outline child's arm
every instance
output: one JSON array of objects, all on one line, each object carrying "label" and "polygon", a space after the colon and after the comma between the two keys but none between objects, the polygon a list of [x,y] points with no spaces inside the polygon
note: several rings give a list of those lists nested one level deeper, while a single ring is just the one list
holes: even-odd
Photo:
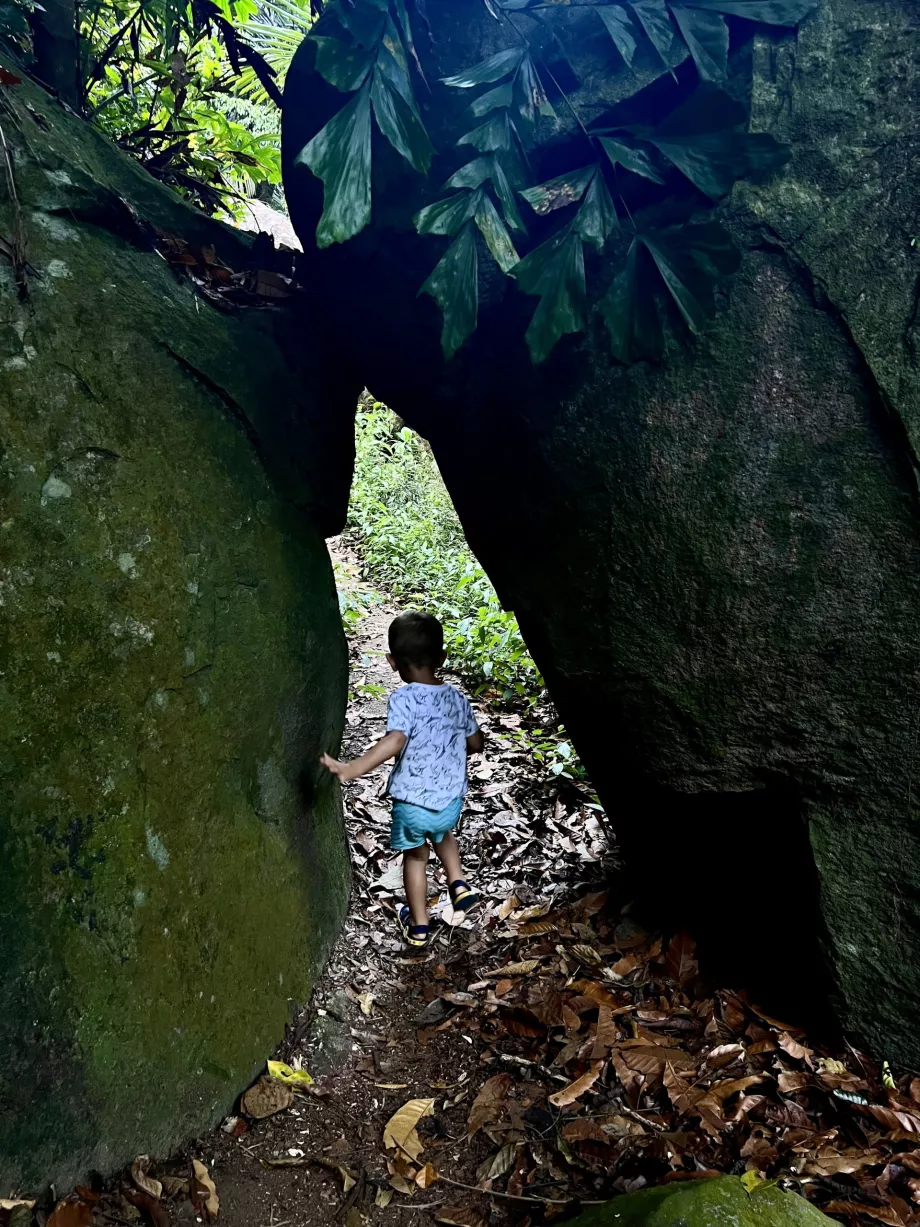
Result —
[{"label": "child's arm", "polygon": [[386,761],[398,755],[406,745],[407,737],[403,732],[395,730],[386,734],[362,755],[348,763],[339,761],[326,754],[322,755],[321,762],[331,773],[339,778],[341,782],[346,782],[367,774]]},{"label": "child's arm", "polygon": [[479,729],[471,735],[467,736],[466,741],[467,753],[469,754],[482,752],[484,745],[484,735],[482,730]]}]

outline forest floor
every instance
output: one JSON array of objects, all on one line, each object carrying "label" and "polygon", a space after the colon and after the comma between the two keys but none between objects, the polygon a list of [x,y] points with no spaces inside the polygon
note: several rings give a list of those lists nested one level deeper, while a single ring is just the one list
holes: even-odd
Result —
[{"label": "forest floor", "polygon": [[[153,1227],[204,1221],[218,1206],[223,1227],[316,1227],[446,1223],[461,1227],[540,1225],[591,1202],[653,1184],[735,1173],[750,1182],[775,1177],[847,1223],[914,1224],[920,1199],[920,1078],[886,1085],[885,1071],[855,1049],[823,1054],[793,1025],[771,1018],[743,993],[702,982],[689,936],[646,933],[610,888],[617,857],[587,784],[542,771],[515,735],[527,715],[476,703],[487,749],[471,760],[471,789],[459,836],[466,872],[484,896],[478,912],[455,923],[440,870],[429,879],[436,926],[432,946],[419,956],[404,950],[394,924],[402,890],[399,858],[388,850],[389,811],[383,798],[386,768],[345,787],[345,814],[354,862],[350,913],[323,976],[274,1058],[310,1073],[314,1084],[296,1093],[266,1075],[224,1126],[167,1160],[99,1190],[82,1189],[53,1213],[44,1227],[112,1227],[141,1218]],[[384,732],[387,696],[399,681],[385,662],[386,627],[396,611],[384,601],[373,605],[352,634],[350,695],[343,757],[354,757]],[[339,542],[340,569],[359,585],[357,559]]]}]

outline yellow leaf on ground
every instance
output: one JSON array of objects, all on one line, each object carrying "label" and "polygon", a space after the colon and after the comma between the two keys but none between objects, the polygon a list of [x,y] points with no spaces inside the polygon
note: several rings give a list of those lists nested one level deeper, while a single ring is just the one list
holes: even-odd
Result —
[{"label": "yellow leaf on ground", "polygon": [[762,1174],[756,1169],[751,1169],[746,1171],[741,1177],[741,1182],[747,1192],[752,1193],[757,1186],[764,1178]]},{"label": "yellow leaf on ground", "polygon": [[381,1208],[386,1208],[391,1202],[393,1195],[393,1190],[388,1188],[378,1187],[375,1197],[375,1205]]},{"label": "yellow leaf on ground", "polygon": [[390,1118],[384,1129],[383,1142],[386,1148],[398,1148],[414,1160],[418,1158],[422,1151],[422,1145],[416,1130],[417,1123],[424,1117],[433,1114],[435,1099],[415,1099],[407,1102]]},{"label": "yellow leaf on ground", "polygon": [[151,1164],[151,1158],[147,1155],[140,1155],[135,1158],[131,1166],[131,1177],[136,1186],[143,1191],[148,1193],[157,1200],[161,1198],[163,1190],[162,1182],[147,1175]]},{"label": "yellow leaf on ground", "polygon": [[267,1063],[268,1073],[270,1077],[291,1087],[302,1086],[312,1086],[314,1080],[306,1070],[296,1070],[282,1062],[269,1060]]}]

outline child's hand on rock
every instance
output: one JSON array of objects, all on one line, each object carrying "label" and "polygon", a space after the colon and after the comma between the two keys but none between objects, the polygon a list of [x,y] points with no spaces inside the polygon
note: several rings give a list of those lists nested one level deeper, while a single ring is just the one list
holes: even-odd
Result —
[{"label": "child's hand on rock", "polygon": [[353,778],[353,774],[350,769],[352,764],[342,762],[325,753],[321,757],[321,762],[331,774],[335,775],[340,781],[345,782]]}]

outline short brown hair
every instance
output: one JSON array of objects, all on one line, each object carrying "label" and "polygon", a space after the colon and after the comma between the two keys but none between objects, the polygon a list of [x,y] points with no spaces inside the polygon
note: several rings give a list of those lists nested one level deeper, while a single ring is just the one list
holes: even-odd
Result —
[{"label": "short brown hair", "polygon": [[408,612],[397,616],[390,625],[388,635],[390,652],[399,665],[421,668],[435,668],[440,664],[444,649],[443,626],[433,615],[422,612]]}]

